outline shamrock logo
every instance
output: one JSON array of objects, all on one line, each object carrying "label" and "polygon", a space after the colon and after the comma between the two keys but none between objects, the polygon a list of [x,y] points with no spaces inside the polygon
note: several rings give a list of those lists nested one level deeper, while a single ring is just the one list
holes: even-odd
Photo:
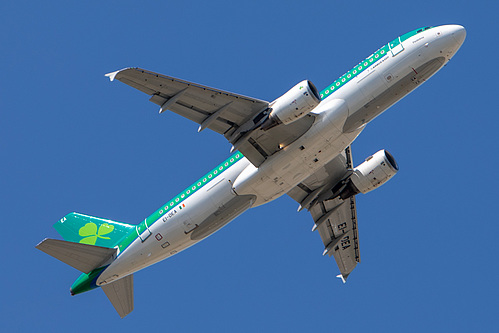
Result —
[{"label": "shamrock logo", "polygon": [[95,245],[98,238],[105,239],[109,239],[111,238],[102,236],[108,234],[114,230],[114,226],[106,223],[101,224],[97,231],[97,225],[94,223],[88,223],[79,229],[79,236],[85,237],[78,242],[81,243],[91,245]]}]

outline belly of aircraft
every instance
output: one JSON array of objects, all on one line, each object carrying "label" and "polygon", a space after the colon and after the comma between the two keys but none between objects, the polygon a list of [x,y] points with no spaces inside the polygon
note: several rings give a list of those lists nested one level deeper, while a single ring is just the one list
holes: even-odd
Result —
[{"label": "belly of aircraft", "polygon": [[391,86],[378,95],[349,116],[343,127],[343,132],[348,132],[353,131],[372,120],[394,104],[416,88],[428,79],[440,69],[445,63],[445,57],[439,57],[433,59],[414,69],[407,67],[409,73],[405,75]]},{"label": "belly of aircraft", "polygon": [[362,129],[349,133],[342,133],[333,128],[328,122],[324,122],[322,130],[319,125],[314,135],[300,139],[274,156],[272,160],[268,161],[259,168],[249,166],[245,171],[248,175],[242,174],[240,178],[236,179],[234,186],[235,192],[240,195],[256,195],[256,200],[253,207],[263,204],[276,199],[288,192],[294,187],[304,180],[312,175],[348,147],[361,131]]}]

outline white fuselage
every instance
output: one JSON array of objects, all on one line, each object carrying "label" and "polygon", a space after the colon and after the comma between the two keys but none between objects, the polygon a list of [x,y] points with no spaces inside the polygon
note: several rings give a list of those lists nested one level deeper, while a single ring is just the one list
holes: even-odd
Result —
[{"label": "white fuselage", "polygon": [[175,254],[191,246],[222,227],[249,208],[269,202],[285,194],[298,184],[313,174],[349,146],[361,132],[365,125],[438,71],[454,54],[461,45],[464,38],[461,31],[462,27],[450,25],[437,27],[417,34],[402,42],[402,51],[396,50],[385,53],[370,64],[369,68],[326,97],[321,102],[312,112],[317,117],[311,128],[298,139],[271,156],[258,168],[252,165],[246,158],[242,157],[228,168],[215,176],[201,188],[182,202],[183,209],[174,211],[150,223],[148,233],[150,237],[137,237],[103,272],[97,280],[97,286],[109,283],[126,276]]}]

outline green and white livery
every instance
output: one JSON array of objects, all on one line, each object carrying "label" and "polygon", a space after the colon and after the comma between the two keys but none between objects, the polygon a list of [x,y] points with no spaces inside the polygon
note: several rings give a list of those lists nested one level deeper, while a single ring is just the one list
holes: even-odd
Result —
[{"label": "green and white livery", "polygon": [[353,165],[350,145],[368,123],[432,76],[452,58],[465,40],[466,30],[457,24],[417,29],[401,36],[385,45],[319,92],[310,81],[304,80],[272,102],[232,93],[137,68],[127,68],[106,75],[112,80],[118,80],[149,95],[150,101],[158,105],[160,113],[169,110],[198,123],[200,131],[209,129],[223,135],[232,145],[232,155],[138,224],[133,225],[76,213],[68,214],[53,225],[64,240],[44,239],[37,248],[83,272],[71,287],[71,294],[75,295],[98,287],[102,288],[122,318],[133,310],[133,273],[182,251],[217,231],[249,208],[267,203],[285,194],[297,201],[299,210],[308,209],[313,219],[312,231],[318,232],[324,245],[323,255],[334,257],[339,269],[338,277],[345,281],[360,260],[360,256],[355,196],[376,189],[397,173],[398,166],[392,155],[385,150],[380,150],[358,166]]}]

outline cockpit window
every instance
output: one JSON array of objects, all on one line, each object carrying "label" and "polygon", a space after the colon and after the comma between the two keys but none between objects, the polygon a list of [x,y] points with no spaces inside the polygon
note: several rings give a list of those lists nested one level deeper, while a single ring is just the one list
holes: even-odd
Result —
[{"label": "cockpit window", "polygon": [[427,26],[427,27],[422,28],[418,30],[417,29],[417,33],[419,33],[427,30],[433,28],[431,26]]},{"label": "cockpit window", "polygon": [[426,26],[428,27],[419,28],[421,29],[414,30],[401,36],[400,37],[400,41],[403,42],[413,36],[429,29],[434,28],[431,26]]}]

